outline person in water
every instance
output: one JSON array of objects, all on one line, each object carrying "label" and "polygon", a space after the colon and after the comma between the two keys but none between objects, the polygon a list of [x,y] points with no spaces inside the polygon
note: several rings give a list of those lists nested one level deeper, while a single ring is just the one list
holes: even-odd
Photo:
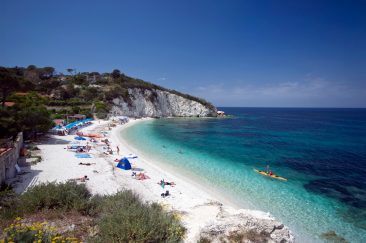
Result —
[{"label": "person in water", "polygon": [[274,173],[270,170],[268,173],[269,176],[272,176],[273,174]]}]

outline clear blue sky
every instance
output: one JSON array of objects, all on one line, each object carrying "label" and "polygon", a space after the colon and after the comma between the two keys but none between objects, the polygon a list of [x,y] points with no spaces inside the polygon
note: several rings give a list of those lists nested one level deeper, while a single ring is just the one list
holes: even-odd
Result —
[{"label": "clear blue sky", "polygon": [[40,66],[52,66],[62,73],[67,68],[75,68],[79,71],[90,71],[109,72],[116,68],[128,75],[156,83],[163,86],[203,97],[219,106],[366,107],[366,1],[309,0],[235,1],[166,0],[96,1],[36,1],[0,0],[0,66],[26,66],[33,64]]}]

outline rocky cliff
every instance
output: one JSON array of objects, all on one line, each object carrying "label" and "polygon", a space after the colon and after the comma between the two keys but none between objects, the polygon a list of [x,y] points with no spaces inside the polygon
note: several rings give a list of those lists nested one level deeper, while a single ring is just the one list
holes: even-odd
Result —
[{"label": "rocky cliff", "polygon": [[128,88],[128,95],[121,96],[113,99],[113,104],[110,113],[114,115],[123,115],[133,117],[209,117],[216,116],[217,111],[215,107],[209,104],[198,101],[200,100],[195,100],[167,91],[155,89]]}]

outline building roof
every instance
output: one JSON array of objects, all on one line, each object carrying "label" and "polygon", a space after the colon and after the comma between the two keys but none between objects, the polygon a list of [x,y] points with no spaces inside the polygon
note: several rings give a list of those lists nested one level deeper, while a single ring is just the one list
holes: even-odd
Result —
[{"label": "building roof", "polygon": [[63,119],[54,119],[53,122],[57,125],[59,125],[64,124],[65,120]]},{"label": "building roof", "polygon": [[20,96],[25,96],[29,93],[25,92],[16,92],[15,95]]},{"label": "building roof", "polygon": [[76,114],[74,115],[73,115],[67,117],[78,118],[82,118],[82,119],[86,117],[85,115],[80,114]]},{"label": "building roof", "polygon": [[[15,102],[5,101],[5,107],[11,107],[15,105],[16,103]],[[3,102],[0,102],[1,107],[3,104]]]},{"label": "building roof", "polygon": [[0,156],[4,155],[4,154],[12,149],[13,148],[0,148]]}]

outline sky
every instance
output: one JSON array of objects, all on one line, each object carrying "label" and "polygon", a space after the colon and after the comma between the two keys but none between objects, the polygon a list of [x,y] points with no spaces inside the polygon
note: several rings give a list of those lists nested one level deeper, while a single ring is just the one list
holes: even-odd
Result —
[{"label": "sky", "polygon": [[110,72],[114,69],[118,69],[125,74],[183,92],[202,97],[218,106],[269,107],[366,107],[366,1],[280,0],[267,1],[211,0],[179,0],[82,1],[65,0],[61,1],[37,0],[32,1],[0,0],[0,66],[53,66],[60,72],[67,73],[65,69],[73,68],[81,72],[87,71]]}]

